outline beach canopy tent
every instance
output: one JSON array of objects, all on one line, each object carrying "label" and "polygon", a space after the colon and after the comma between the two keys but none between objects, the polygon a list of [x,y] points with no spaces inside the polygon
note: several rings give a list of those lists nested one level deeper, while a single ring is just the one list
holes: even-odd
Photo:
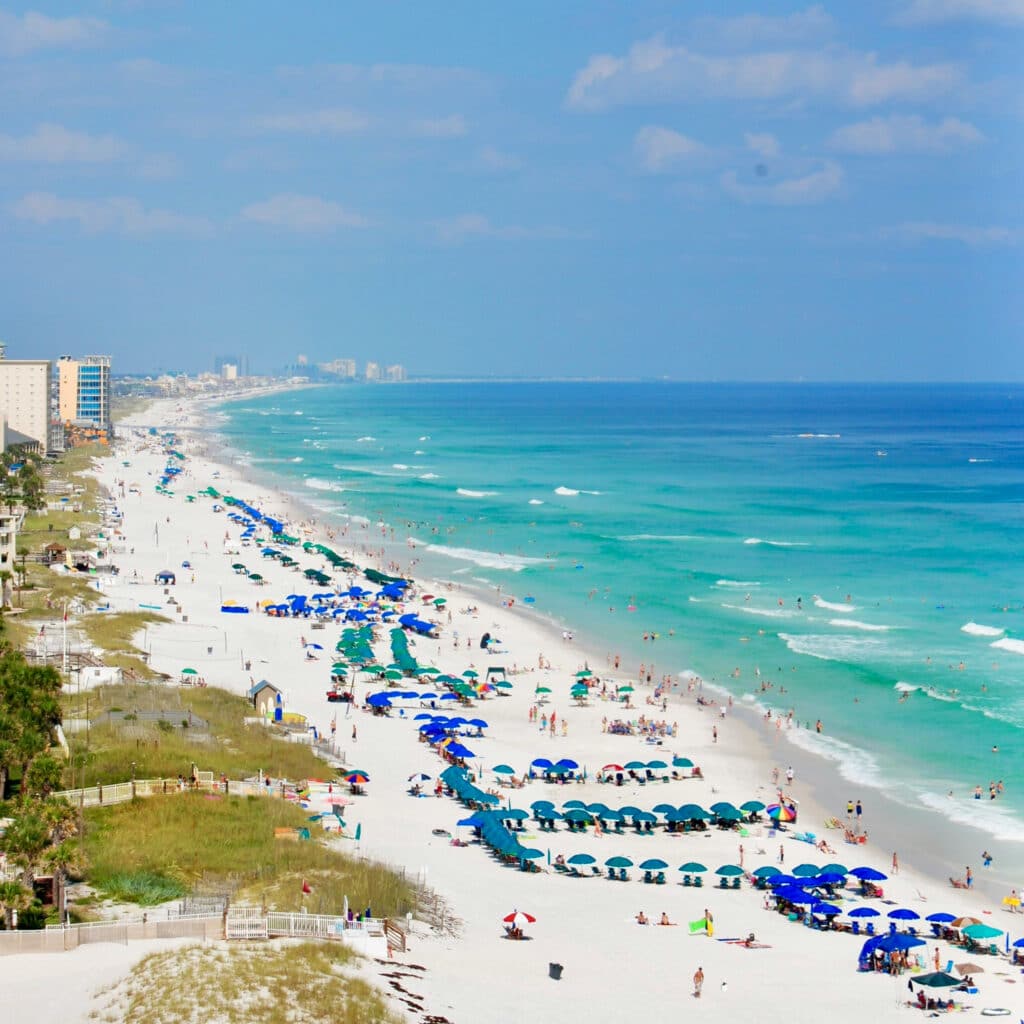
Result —
[{"label": "beach canopy tent", "polygon": [[174,585],[176,582],[176,577],[175,573],[169,570],[163,570],[155,574],[154,581],[158,584],[167,584]]}]

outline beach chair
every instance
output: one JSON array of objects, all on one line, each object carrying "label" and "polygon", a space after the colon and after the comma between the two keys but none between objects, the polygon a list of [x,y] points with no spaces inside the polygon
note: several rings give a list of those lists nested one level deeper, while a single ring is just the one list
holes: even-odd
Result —
[{"label": "beach chair", "polygon": [[655,877],[655,884],[660,885],[666,884],[666,877],[664,871],[659,871]]},{"label": "beach chair", "polygon": [[732,881],[731,886],[732,889],[737,890],[741,888],[741,883],[740,876],[735,876]]},{"label": "beach chair", "polygon": [[595,876],[601,876],[601,869],[596,866],[592,866],[592,874]]},{"label": "beach chair", "polygon": [[689,887],[693,885],[693,879],[691,875],[687,874],[683,876],[682,886]]},{"label": "beach chair", "polygon": [[694,887],[703,887],[703,883],[702,876],[698,874],[694,876]]},{"label": "beach chair", "polygon": [[608,879],[613,881],[617,879],[616,872],[614,868],[608,867]]},{"label": "beach chair", "polygon": [[653,877],[652,872],[648,870],[644,872],[643,882],[646,884],[653,884]]},{"label": "beach chair", "polygon": [[865,927],[865,933],[870,936],[875,935],[875,928],[873,923],[869,921]]},{"label": "beach chair", "polygon": [[729,889],[729,882],[727,878],[723,877],[720,880],[718,888],[723,889]]},{"label": "beach chair", "polygon": [[626,881],[628,880],[627,872],[625,868],[619,868],[619,880]]},{"label": "beach chair", "polygon": [[860,934],[860,926],[858,920],[853,920],[851,923],[851,933],[856,936]]},{"label": "beach chair", "polygon": [[557,863],[553,865],[555,871],[559,873],[572,873],[568,867],[562,864],[557,864]]},{"label": "beach chair", "polygon": [[581,877],[580,873],[577,867],[573,866],[567,870],[570,877]]}]

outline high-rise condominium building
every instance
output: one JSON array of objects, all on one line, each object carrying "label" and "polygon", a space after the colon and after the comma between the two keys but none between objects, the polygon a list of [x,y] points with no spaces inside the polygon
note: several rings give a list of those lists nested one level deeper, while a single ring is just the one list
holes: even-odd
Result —
[{"label": "high-rise condominium building", "polygon": [[381,370],[379,364],[375,362],[366,362],[365,379],[368,381],[377,381],[381,379]]},{"label": "high-rise condominium building", "polygon": [[104,432],[109,435],[111,427],[110,356],[90,355],[77,360],[67,356],[61,356],[58,361],[58,403],[59,417],[63,422]]},{"label": "high-rise condominium building", "polygon": [[34,445],[45,451],[48,446],[48,438],[51,362],[47,360],[9,360],[5,358],[4,348],[0,344],[0,415],[7,420],[7,443],[24,443]]}]

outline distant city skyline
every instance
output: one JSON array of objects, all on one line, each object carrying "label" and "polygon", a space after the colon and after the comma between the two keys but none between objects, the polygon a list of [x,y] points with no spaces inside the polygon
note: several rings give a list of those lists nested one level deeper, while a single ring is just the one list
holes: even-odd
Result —
[{"label": "distant city skyline", "polygon": [[246,5],[244,34],[232,5],[55,0],[30,6],[0,2],[0,222],[6,249],[0,288],[0,335],[14,360],[82,350],[111,353],[115,374],[146,373],[171,364],[191,374],[212,370],[220,352],[244,373],[274,373],[304,353],[312,365],[347,359],[403,367],[409,376],[670,378],[684,380],[1024,380],[1024,216],[1021,212],[1024,8],[1018,0],[865,0],[863,4],[762,2],[730,5],[642,0],[626,6],[528,0],[501,12],[486,5],[398,2],[376,7],[310,0],[299,7],[257,0]]}]

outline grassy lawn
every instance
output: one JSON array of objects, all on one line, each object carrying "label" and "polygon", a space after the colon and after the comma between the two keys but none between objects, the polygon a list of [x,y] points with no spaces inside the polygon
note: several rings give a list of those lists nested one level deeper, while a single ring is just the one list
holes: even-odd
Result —
[{"label": "grassy lawn", "polygon": [[365,981],[346,972],[345,966],[354,955],[341,944],[307,943],[281,945],[266,943],[213,947],[196,945],[151,955],[98,997],[99,1008],[89,1015],[96,1021],[129,1024],[178,1024],[195,1021],[216,1021],[225,1024],[318,1024],[326,1019],[335,1024],[397,1024],[402,1019],[388,1010],[383,995]]},{"label": "grassy lawn", "polygon": [[[274,738],[273,730],[261,725],[246,725],[243,718],[255,714],[249,701],[216,687],[198,688],[146,683],[102,687],[81,695],[65,697],[64,717],[88,714],[93,723],[88,734],[79,731],[68,736],[72,756],[64,780],[68,788],[83,785],[105,784],[129,780],[134,762],[136,778],[176,778],[178,774],[190,775],[191,765],[233,778],[255,776],[261,768],[274,779],[329,778],[332,770],[305,745]],[[198,742],[190,728],[165,729],[149,723],[132,722],[129,729],[122,725],[94,724],[98,716],[108,710],[173,710],[176,723],[187,720],[190,712],[209,723],[210,742]]]},{"label": "grassy lawn", "polygon": [[[402,915],[416,906],[413,885],[389,869],[339,852],[318,840],[319,824],[307,821],[307,812],[291,803],[274,797],[234,797],[188,792],[148,798],[107,808],[87,809],[84,848],[89,883],[115,898],[151,905],[191,891],[232,891],[238,901],[264,902],[272,909],[331,914],[342,914],[346,894],[353,908],[371,907],[375,916]],[[310,827],[311,840],[274,839],[275,827]],[[304,879],[313,890],[309,895],[301,892]]]}]

